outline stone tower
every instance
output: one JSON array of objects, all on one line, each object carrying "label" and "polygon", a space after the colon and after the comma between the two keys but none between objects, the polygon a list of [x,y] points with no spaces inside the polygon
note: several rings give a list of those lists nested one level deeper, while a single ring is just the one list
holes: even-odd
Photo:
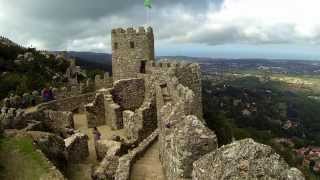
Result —
[{"label": "stone tower", "polygon": [[145,73],[145,70],[147,61],[155,61],[154,48],[154,40],[153,29],[149,26],[146,31],[143,27],[139,27],[138,32],[133,28],[129,28],[125,30],[121,28],[115,29],[112,30],[112,62],[113,80],[115,81],[121,79],[136,78],[139,73]]}]

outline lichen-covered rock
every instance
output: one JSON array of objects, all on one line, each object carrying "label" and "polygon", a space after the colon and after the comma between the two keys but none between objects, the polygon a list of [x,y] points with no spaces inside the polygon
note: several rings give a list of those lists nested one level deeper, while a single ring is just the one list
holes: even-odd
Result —
[{"label": "lichen-covered rock", "polygon": [[73,162],[80,162],[86,159],[89,155],[88,140],[88,136],[84,134],[80,133],[75,133],[77,134],[74,134],[70,137],[64,140],[65,142],[66,150],[68,154],[68,161]]},{"label": "lichen-covered rock", "polygon": [[288,164],[269,146],[257,143],[250,139],[244,139],[222,147],[202,157],[193,164],[194,169],[191,177],[195,180],[226,180],[245,179],[256,180],[260,179],[277,180],[303,180],[305,179],[301,172],[295,168],[290,168]]}]

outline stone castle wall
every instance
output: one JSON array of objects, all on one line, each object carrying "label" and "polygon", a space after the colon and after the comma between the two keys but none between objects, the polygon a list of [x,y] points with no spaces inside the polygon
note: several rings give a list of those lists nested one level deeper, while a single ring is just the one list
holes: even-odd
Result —
[{"label": "stone castle wall", "polygon": [[152,28],[150,27],[146,30],[142,27],[140,27],[137,32],[134,28],[129,28],[125,30],[121,28],[115,29],[112,30],[112,58],[113,80],[115,81],[121,79],[135,78],[140,71],[143,71],[143,67],[147,61],[154,61],[155,57],[154,56],[154,37]]},{"label": "stone castle wall", "polygon": [[120,106],[122,110],[132,110],[132,111],[139,108],[142,104],[144,100],[145,90],[144,80],[142,79],[133,78],[131,79],[124,79],[116,81],[115,80],[113,88],[111,91],[112,97],[115,103],[116,103]]},{"label": "stone castle wall", "polygon": [[[166,176],[168,180],[181,179],[191,179],[193,166],[193,162],[205,154],[214,150],[217,148],[217,139],[214,132],[207,128],[199,116],[198,117],[199,111],[196,107],[198,102],[194,92],[188,87],[181,84],[176,74],[177,71],[175,67],[169,66],[171,67],[165,66],[166,70],[161,73],[162,75],[157,74],[158,79],[156,87],[156,96],[158,120],[158,126],[160,130],[159,136],[160,146],[160,159]],[[191,82],[189,87],[193,87]],[[164,67],[160,67],[161,70]]]},{"label": "stone castle wall", "polygon": [[113,84],[113,81],[112,76],[111,78],[109,74],[107,71],[104,75],[104,77],[99,76],[101,75],[97,75],[95,76],[95,80],[94,87],[95,85],[95,90],[98,90],[104,88],[111,88]]},{"label": "stone castle wall", "polygon": [[95,93],[90,93],[77,96],[63,99],[59,100],[52,101],[47,103],[40,104],[38,107],[40,109],[49,109],[57,111],[68,111],[72,112],[76,110],[83,110],[84,112],[84,106],[89,103],[90,103],[94,100],[96,93],[94,92]]}]

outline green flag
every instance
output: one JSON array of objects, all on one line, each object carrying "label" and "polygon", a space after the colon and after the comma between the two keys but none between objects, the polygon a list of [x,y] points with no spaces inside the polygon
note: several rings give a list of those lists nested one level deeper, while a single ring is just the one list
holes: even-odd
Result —
[{"label": "green flag", "polygon": [[151,4],[151,0],[144,0],[144,6],[147,8],[152,8]]}]

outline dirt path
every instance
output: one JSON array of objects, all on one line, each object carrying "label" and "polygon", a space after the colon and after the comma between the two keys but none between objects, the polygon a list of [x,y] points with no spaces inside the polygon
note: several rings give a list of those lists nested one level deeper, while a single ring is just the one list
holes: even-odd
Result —
[{"label": "dirt path", "polygon": [[159,144],[157,140],[150,148],[149,146],[149,148],[143,156],[133,165],[132,170],[131,176],[131,180],[165,180],[165,177],[162,168],[159,158]]}]

